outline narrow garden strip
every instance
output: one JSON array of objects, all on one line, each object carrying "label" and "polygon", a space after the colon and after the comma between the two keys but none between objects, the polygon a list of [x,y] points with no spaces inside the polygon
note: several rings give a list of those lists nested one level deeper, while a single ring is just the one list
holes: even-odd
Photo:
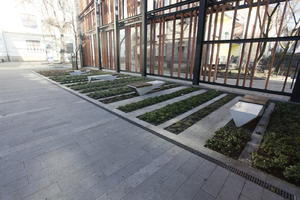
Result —
[{"label": "narrow garden strip", "polygon": [[167,121],[195,107],[200,105],[205,102],[223,93],[220,92],[215,90],[210,90],[202,94],[200,94],[181,101],[171,104],[157,110],[152,111],[139,116],[137,117],[140,119],[149,123],[156,125],[158,125]]},{"label": "narrow garden strip", "polygon": [[277,102],[274,110],[271,116],[269,124],[265,133],[263,137],[263,140],[257,152],[252,154],[252,165],[278,177],[283,178],[299,186],[300,184],[300,105],[296,104]]},{"label": "narrow garden strip", "polygon": [[102,87],[113,85],[116,85],[124,83],[125,84],[129,83],[133,81],[144,81],[149,80],[143,77],[134,77],[124,78],[126,77],[120,79],[116,79],[112,81],[108,81],[94,82],[90,83],[78,84],[70,86],[71,89],[76,90],[82,90],[91,88]]},{"label": "narrow garden strip", "polygon": [[122,94],[132,92],[135,90],[126,86],[125,87],[113,88],[115,89],[100,91],[91,93],[86,96],[88,96],[92,98],[97,99],[113,96]]},{"label": "narrow garden strip", "polygon": [[213,150],[235,159],[237,159],[247,143],[251,138],[251,133],[247,130],[242,128],[238,128],[233,124],[235,123],[231,122],[219,130],[215,132],[215,135],[210,139],[206,141],[205,147],[207,147]]},{"label": "narrow garden strip", "polygon": [[141,101],[136,102],[122,106],[118,107],[118,109],[122,111],[127,113],[130,112],[137,110],[141,108],[156,104],[173,98],[187,94],[201,89],[193,87],[192,87],[188,88],[186,88],[172,93],[159,96],[145,99]]},{"label": "narrow garden strip", "polygon": [[109,98],[105,99],[99,101],[106,104],[113,103],[119,101],[121,101],[127,99],[133,98],[139,95],[137,93],[133,93],[131,94],[126,94],[114,97]]},{"label": "narrow garden strip", "polygon": [[[100,102],[107,104],[116,102],[132,98],[138,96],[138,94],[136,93],[132,94],[126,94],[114,97],[108,98],[109,99],[100,100]],[[158,92],[160,91],[169,89],[174,88],[180,86],[177,84],[172,83],[168,83],[163,85],[159,88],[155,89],[152,91],[147,94]]]},{"label": "narrow garden strip", "polygon": [[212,112],[216,110],[236,97],[236,95],[232,94],[228,94],[228,95],[213,103],[196,112],[185,118],[173,124],[166,128],[165,129],[175,134],[178,134],[185,130],[208,115]]},{"label": "narrow garden strip", "polygon": [[113,83],[108,83],[101,86],[91,87],[81,90],[80,89],[80,93],[87,93],[96,91],[109,89],[114,88],[125,86],[131,83],[140,82],[144,82],[147,80],[143,79],[131,79],[124,81],[124,82],[112,84]]}]

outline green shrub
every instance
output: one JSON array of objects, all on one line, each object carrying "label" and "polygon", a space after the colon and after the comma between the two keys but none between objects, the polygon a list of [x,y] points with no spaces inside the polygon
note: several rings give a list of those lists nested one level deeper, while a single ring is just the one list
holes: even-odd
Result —
[{"label": "green shrub", "polygon": [[287,103],[279,103],[278,101],[271,116],[269,124],[265,133],[263,137],[263,140],[257,152],[252,154],[252,164],[253,166],[264,170],[276,176],[283,177],[289,181],[298,184],[300,183],[300,176],[294,171],[300,164],[300,105],[293,104]]},{"label": "green shrub", "polygon": [[206,141],[205,147],[206,147],[230,157],[237,159],[244,148],[247,143],[251,138],[251,133],[246,130],[242,128],[238,128],[231,126],[226,126],[215,132],[217,133],[210,139]]},{"label": "green shrub", "polygon": [[134,89],[127,87],[121,87],[119,88],[113,88],[115,89],[101,91],[95,92],[88,94],[88,96],[92,98],[97,99],[113,96],[122,94],[132,92],[134,91]]},{"label": "green shrub", "polygon": [[[138,96],[137,92],[132,94],[127,94],[123,95],[110,98],[102,100],[99,101],[106,104],[110,103],[113,103],[118,101],[122,101],[123,100],[132,98]],[[159,88],[155,89],[156,90],[150,91],[152,92],[150,93],[155,92],[168,89],[173,88],[179,86],[176,84],[167,84],[169,83],[165,84]]]},{"label": "green shrub", "polygon": [[140,119],[150,123],[156,125],[163,123],[187,111],[192,109],[197,106],[198,106],[207,101],[221,94],[221,92],[214,90],[209,90],[209,91],[203,94],[197,95],[189,98],[166,106],[157,110],[155,110],[151,112],[146,113],[137,117]]},{"label": "green shrub", "polygon": [[122,84],[126,84],[125,85],[131,82],[142,81],[144,81],[149,80],[142,77],[128,77],[130,78],[126,78],[116,79],[112,81],[103,81],[99,82],[85,83],[78,84],[70,86],[71,89],[76,90],[82,90],[91,88],[95,88],[100,87],[98,88],[109,86]]},{"label": "green shrub", "polygon": [[300,183],[300,164],[296,164],[298,165],[292,165],[288,167],[286,167],[284,172],[283,173],[284,176],[289,180],[299,185]]},{"label": "green shrub", "polygon": [[118,109],[124,112],[131,112],[135,110],[137,110],[141,108],[156,104],[173,98],[199,90],[199,88],[196,88],[192,87],[190,88],[186,88],[172,93],[159,96],[145,99],[141,101],[136,102],[122,106],[121,105]]},{"label": "green shrub", "polygon": [[138,96],[138,95],[137,93],[133,93],[131,94],[127,94],[114,97],[106,99],[101,100],[99,101],[106,104],[113,103],[118,101],[122,101],[123,100],[132,98]]}]

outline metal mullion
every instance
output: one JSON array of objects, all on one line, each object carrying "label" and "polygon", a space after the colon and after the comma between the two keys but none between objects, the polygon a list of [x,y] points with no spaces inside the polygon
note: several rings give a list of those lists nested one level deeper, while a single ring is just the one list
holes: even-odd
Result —
[{"label": "metal mullion", "polygon": [[[209,49],[210,47],[208,43],[206,46],[206,49],[204,58],[205,60],[202,65],[201,70],[200,77],[200,79],[202,74],[203,77],[203,81],[205,81],[206,77],[206,68],[208,63],[208,59]],[[213,11],[212,13],[212,8],[211,8],[209,13],[210,17],[209,16],[208,28],[207,26],[208,30],[207,37],[208,39],[207,40],[211,39],[210,38],[211,33],[211,29],[212,17]],[[200,56],[202,56],[201,54]]]},{"label": "metal mullion", "polygon": [[[267,89],[269,81],[270,75],[271,77],[272,66],[274,63],[275,59],[275,55],[278,44],[278,41],[276,41],[274,47],[272,54],[272,58],[270,63],[269,64],[268,70],[268,74],[265,85],[265,89]],[[287,5],[289,0],[286,0],[285,3],[284,9],[283,12],[282,17],[278,31],[278,37],[280,36],[281,28],[282,30],[283,20],[287,9]]]},{"label": "metal mullion", "polygon": [[179,49],[178,56],[178,77],[181,77],[181,69],[182,57],[183,51],[182,53],[183,37],[183,20],[184,18],[182,13],[181,18],[181,24],[180,37],[179,46],[178,51]]},{"label": "metal mullion", "polygon": [[[253,85],[253,81],[255,74],[255,70],[258,63],[258,60],[259,50],[261,46],[261,42],[260,41],[257,45],[256,53],[253,66],[252,73],[250,79],[249,87],[251,88]],[[270,4],[266,4],[265,6],[265,10],[262,24],[260,27],[261,31],[260,33],[260,37],[262,37],[264,32],[263,32],[265,27],[265,23],[267,18],[268,10],[269,6],[268,5]]]},{"label": "metal mullion", "polygon": [[187,55],[187,59],[186,63],[187,61],[186,70],[186,74],[185,78],[187,79],[188,75],[190,73],[189,69],[190,71],[190,64],[189,59],[190,61],[189,57],[190,59],[190,52],[191,38],[192,30],[192,26],[193,16],[191,11],[190,16],[189,31],[188,36],[188,40]]},{"label": "metal mullion", "polygon": [[192,80],[193,76],[193,69],[194,65],[195,51],[195,47],[196,43],[195,45],[196,37],[197,21],[197,12],[195,12],[194,21],[193,33],[192,48],[192,58],[190,60],[190,77]]},{"label": "metal mullion", "polygon": [[162,39],[161,52],[162,56],[161,57],[161,70],[160,74],[163,74],[164,72],[164,51],[165,47],[164,49],[165,45],[165,21],[163,17],[162,24],[163,22],[162,33],[163,31],[162,35]]},{"label": "metal mullion", "polygon": [[[224,80],[224,84],[227,84],[227,77],[229,65],[230,60],[231,56],[232,47],[232,43],[230,43],[229,46],[228,54],[227,59],[225,70]],[[234,12],[233,20],[232,25],[232,27],[230,39],[231,40],[233,39],[235,24],[236,24],[237,8],[239,4],[239,0],[236,0],[236,6]]]},{"label": "metal mullion", "polygon": [[[213,63],[214,47],[215,44],[212,44],[210,59],[209,67],[208,78],[208,82],[210,82],[211,74],[212,67]],[[217,28],[218,16],[219,8],[218,6],[216,10],[218,11],[215,14],[214,27],[213,36],[213,40],[215,40],[216,36],[216,32]]]},{"label": "metal mullion", "polygon": [[172,35],[172,53],[171,62],[170,71],[171,77],[173,77],[174,61],[175,48],[175,44],[176,28],[176,16],[174,16],[173,27],[172,32],[173,30]]},{"label": "metal mullion", "polygon": [[159,38],[158,53],[158,61],[157,74],[161,75],[160,74],[161,60],[161,39],[162,25],[162,21],[160,18],[159,23]]},{"label": "metal mullion", "polygon": [[[245,50],[246,47],[245,47],[247,43],[243,43],[242,46],[242,50],[239,63],[238,72],[237,78],[236,81],[236,85],[239,85],[240,76],[241,70],[243,63],[243,61]],[[248,35],[249,24],[251,16],[252,10],[252,3],[251,1],[251,5],[250,5],[247,18],[246,27],[244,38],[246,39]]]},{"label": "metal mullion", "polygon": [[[217,75],[218,71],[219,55],[220,48],[220,44],[217,44],[217,51],[215,63],[216,63],[215,68],[215,73],[213,77],[213,82],[215,82]],[[221,20],[220,24],[219,35],[219,40],[221,37],[223,26],[224,18],[224,14],[225,6],[227,5],[223,5],[222,8]]]},{"label": "metal mullion", "polygon": [[[243,87],[245,87],[245,85],[247,77],[248,69],[251,57],[251,54],[252,50],[253,42],[251,42],[250,45],[248,52],[248,53],[245,69],[243,83]],[[252,33],[251,38],[254,38],[256,26],[258,18],[258,15],[260,7],[260,0],[258,0],[257,4],[258,6],[256,7],[257,11],[256,9],[256,14],[254,23]]]},{"label": "metal mullion", "polygon": [[296,41],[294,47],[293,52],[290,58],[288,65],[287,73],[285,78],[282,90],[282,92],[284,92],[286,85],[286,84],[289,74],[291,66],[291,64],[293,60],[295,53],[297,47],[298,41]]}]

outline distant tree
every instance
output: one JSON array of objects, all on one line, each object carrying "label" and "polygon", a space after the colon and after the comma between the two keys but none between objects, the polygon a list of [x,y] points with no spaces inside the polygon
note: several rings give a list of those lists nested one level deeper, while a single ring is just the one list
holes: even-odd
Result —
[{"label": "distant tree", "polygon": [[78,63],[77,61],[79,48],[78,45],[78,37],[77,24],[76,1],[72,0],[17,0],[21,3],[33,5],[41,9],[41,12],[44,18],[43,23],[45,29],[53,35],[57,45],[59,48],[60,58],[60,62],[63,63],[65,62],[65,35],[68,33],[72,33],[74,37],[75,45],[74,52],[76,59],[76,67],[78,70]]}]

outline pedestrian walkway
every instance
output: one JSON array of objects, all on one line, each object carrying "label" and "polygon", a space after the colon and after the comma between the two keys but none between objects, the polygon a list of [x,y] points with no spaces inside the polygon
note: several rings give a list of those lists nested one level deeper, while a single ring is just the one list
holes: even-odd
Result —
[{"label": "pedestrian walkway", "polygon": [[106,199],[115,200],[209,200],[217,199],[242,200],[271,200],[282,199],[281,197],[213,163],[191,153],[146,131],[50,83],[27,70],[10,70],[6,68],[0,70],[0,200],[102,200]]}]

